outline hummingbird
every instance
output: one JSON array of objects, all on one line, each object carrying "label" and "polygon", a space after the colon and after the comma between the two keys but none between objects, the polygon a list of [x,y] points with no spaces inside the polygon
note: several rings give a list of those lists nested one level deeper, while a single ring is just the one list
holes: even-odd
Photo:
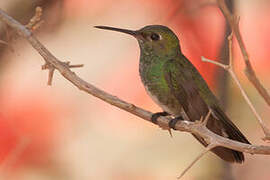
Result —
[{"label": "hummingbird", "polygon": [[[105,26],[94,26],[96,28],[120,32],[131,35],[137,39],[140,49],[140,53],[139,72],[141,80],[148,94],[152,99],[156,103],[160,106],[163,112],[158,112],[153,114],[151,119],[153,123],[157,123],[157,118],[161,116],[170,116],[174,117],[169,124],[170,128],[173,128],[177,121],[183,119],[194,122],[198,120],[202,117],[206,117],[209,111],[212,111],[207,121],[206,127],[213,132],[223,137],[244,143],[251,144],[247,139],[233,123],[224,112],[216,97],[209,88],[206,82],[195,67],[184,55],[181,50],[179,40],[172,30],[165,26],[161,25],[149,25],[137,30],[131,30]],[[211,151],[225,161],[233,163],[244,163],[244,156],[242,152],[223,147],[214,147]],[[192,134],[200,143],[206,147],[208,144],[203,138],[196,134]]]}]

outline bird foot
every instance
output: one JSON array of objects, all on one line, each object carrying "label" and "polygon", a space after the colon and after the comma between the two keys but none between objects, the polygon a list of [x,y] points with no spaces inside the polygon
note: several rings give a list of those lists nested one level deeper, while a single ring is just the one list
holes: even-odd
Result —
[{"label": "bird foot", "polygon": [[[164,111],[165,112],[158,112],[153,114],[151,118],[151,122],[154,122],[152,123],[157,124],[157,119],[162,116],[169,116],[170,114]],[[160,128],[164,130],[168,130],[171,137],[172,137],[172,133],[170,127],[164,126],[159,125]]]},{"label": "bird foot", "polygon": [[157,119],[162,116],[166,116],[170,115],[170,114],[164,111],[163,112],[159,112],[152,114],[151,118],[151,122],[155,124],[157,124]]},{"label": "bird foot", "polygon": [[171,120],[170,120],[169,124],[169,128],[171,128],[175,130],[176,130],[175,127],[176,123],[181,120],[183,120],[185,119],[181,116],[177,116],[179,117],[174,118]]}]

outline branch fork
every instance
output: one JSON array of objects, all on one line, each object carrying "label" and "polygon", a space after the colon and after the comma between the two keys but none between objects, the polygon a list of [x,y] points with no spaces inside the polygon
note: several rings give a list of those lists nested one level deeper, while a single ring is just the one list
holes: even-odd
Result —
[{"label": "branch fork", "polygon": [[[219,8],[222,12],[228,23],[231,27],[233,33],[234,33],[238,43],[246,66],[245,73],[249,81],[251,82],[258,92],[263,98],[268,105],[269,107],[270,105],[270,96],[268,92],[265,88],[261,83],[257,77],[255,72],[251,64],[245,44],[244,44],[242,36],[239,29],[239,18],[238,18],[233,14],[231,13],[226,5],[225,0],[216,0]],[[270,135],[269,130],[266,130],[264,127],[264,131],[265,133],[267,138],[265,139],[269,139]]]},{"label": "branch fork", "polygon": [[[85,81],[78,76],[69,69],[72,68],[81,67],[84,65],[72,65],[68,62],[63,62],[59,60],[32,34],[30,30],[9,16],[3,11],[0,8],[0,19],[18,32],[20,36],[24,37],[43,58],[45,62],[41,69],[49,69],[49,78],[47,82],[51,84],[54,71],[58,70],[62,75],[65,78],[81,90],[110,104],[121,109],[139,117],[150,122],[151,122],[152,113],[148,111],[129,103],[124,101],[102,90],[97,88],[93,85]],[[175,129],[180,131],[187,132],[200,135],[209,144],[203,152],[183,171],[179,178],[183,176],[193,164],[195,164],[202,156],[215,147],[218,146],[229,148],[233,150],[254,154],[261,154],[270,155],[270,146],[256,145],[252,145],[243,143],[226,138],[218,135],[209,130],[206,126],[208,118],[212,112],[210,110],[208,114],[205,118],[202,118],[196,122],[191,122],[186,120],[178,121],[175,125]],[[157,120],[157,124],[162,127],[169,127],[169,121],[172,119],[169,117],[159,117]],[[227,65],[219,64],[220,66],[227,70],[228,72],[233,73],[231,63]],[[218,63],[211,60],[204,59],[205,61],[215,63],[213,64],[219,65]],[[233,76],[234,78],[237,76]]]},{"label": "branch fork", "polygon": [[[45,64],[41,66],[42,71],[43,70],[47,70],[49,71],[48,76],[48,80],[47,85],[51,86],[52,84],[53,77],[55,69],[56,69],[55,66],[48,62],[45,62]],[[68,61],[66,62],[62,62],[63,66],[66,66],[66,68],[79,68],[84,66],[85,65],[81,64],[70,65],[70,62]]]},{"label": "branch fork", "polygon": [[258,113],[248,97],[240,82],[233,69],[232,63],[233,64],[232,45],[232,41],[233,33],[232,33],[228,36],[229,50],[229,65],[227,65],[220,63],[216,61],[211,60],[204,57],[201,57],[202,61],[204,62],[208,62],[216,65],[220,67],[229,72],[229,73],[237,85],[240,90],[242,95],[253,113],[258,121],[264,133],[265,137],[261,138],[263,139],[261,140],[268,141],[270,140],[270,131],[266,125],[263,121],[261,117]]}]

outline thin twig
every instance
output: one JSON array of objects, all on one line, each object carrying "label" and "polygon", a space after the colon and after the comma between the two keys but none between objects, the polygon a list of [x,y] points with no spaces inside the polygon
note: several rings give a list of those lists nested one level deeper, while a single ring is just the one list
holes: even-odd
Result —
[{"label": "thin twig", "polygon": [[242,53],[243,57],[246,67],[245,72],[247,77],[251,83],[252,83],[259,93],[264,99],[269,106],[270,106],[270,95],[261,83],[257,77],[255,72],[251,64],[245,45],[243,41],[243,39],[239,29],[239,19],[233,15],[232,15],[228,9],[224,0],[217,0],[218,5],[224,16],[227,20],[231,27],[233,32],[234,33],[239,45],[240,49]]},{"label": "thin twig", "polygon": [[46,70],[46,68],[49,72],[48,73],[48,80],[47,85],[51,86],[52,84],[53,77],[55,69],[56,68],[52,65],[46,62],[43,66],[42,64],[42,70]]},{"label": "thin twig", "polygon": [[265,135],[266,136],[262,139],[265,140],[270,140],[270,131],[267,127],[251,102],[247,95],[247,94],[242,86],[233,69],[232,62],[233,62],[232,49],[232,34],[228,37],[229,49],[229,65],[225,65],[221,63],[214,61],[208,59],[204,57],[202,57],[202,61],[211,63],[221,67],[229,72],[229,73],[233,79],[240,90],[241,93],[251,110],[252,111],[259,122],[260,125]]},{"label": "thin twig", "polygon": [[211,60],[202,56],[201,58],[203,62],[208,62],[216,65],[220,67],[221,67],[226,70],[229,69],[229,65],[226,65],[216,61]]},{"label": "thin twig", "polygon": [[[51,64],[47,62],[45,62],[45,64],[41,66],[41,69],[44,70],[49,70],[48,76],[48,80],[47,85],[51,86],[52,84],[53,76],[56,68]],[[63,62],[63,64],[67,65],[70,68],[80,68],[84,66],[85,65],[81,64],[70,65],[70,63],[68,60],[67,62]]]},{"label": "thin twig", "polygon": [[44,21],[41,21],[42,12],[42,8],[40,7],[36,7],[34,16],[32,17],[27,25],[25,25],[25,27],[32,31],[33,31],[40,27],[41,25]]},{"label": "thin twig", "polygon": [[215,144],[211,144],[207,146],[206,149],[202,150],[204,151],[200,153],[189,165],[189,167],[188,165],[186,169],[184,169],[184,170],[177,178],[177,179],[181,179],[190,168],[197,162],[208,152],[217,146]]},{"label": "thin twig", "polygon": [[226,38],[228,39],[228,43],[229,57],[229,67],[232,67],[233,65],[233,54],[232,45],[233,33],[229,33],[231,34]]},{"label": "thin twig", "polygon": [[233,70],[230,68],[228,71],[231,75],[234,80],[239,88],[241,92],[241,93],[246,101],[248,105],[256,117],[259,122],[260,125],[263,130],[263,131],[265,135],[266,136],[262,139],[265,140],[270,140],[270,131],[267,127],[253,105],[247,95],[244,89],[242,88],[238,78],[237,77]]},{"label": "thin twig", "polygon": [[201,120],[198,122],[202,124],[201,125],[206,127],[210,116],[212,113],[213,112],[211,108],[205,117],[201,117]]},{"label": "thin twig", "polygon": [[239,80],[233,70],[231,66],[229,65],[225,65],[216,61],[211,60],[204,57],[201,57],[202,61],[211,63],[216,65],[228,71],[229,73],[232,77],[236,84],[240,90],[242,95],[246,101],[248,105],[252,111],[259,122],[260,125],[264,132],[265,136],[263,139],[264,140],[270,140],[270,132],[269,130],[258,113],[257,112],[255,108],[248,97],[245,91],[241,85]]},{"label": "thin twig", "polygon": [[83,64],[79,64],[75,65],[69,65],[69,68],[80,68],[84,66]]},{"label": "thin twig", "polygon": [[[184,171],[176,178],[179,179],[184,176],[185,173],[201,158],[209,151],[215,147],[217,147],[217,145],[214,141],[210,143],[203,152],[198,155],[190,164],[185,170],[184,168]],[[202,116],[200,120],[195,122],[196,123],[200,126],[206,127],[207,125],[207,123],[211,114],[212,114],[212,111],[211,108],[205,117]]]}]

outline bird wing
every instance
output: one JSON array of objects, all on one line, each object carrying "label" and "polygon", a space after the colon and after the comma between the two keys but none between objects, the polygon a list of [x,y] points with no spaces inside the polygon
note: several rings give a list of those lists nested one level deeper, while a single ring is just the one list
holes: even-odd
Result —
[{"label": "bird wing", "polygon": [[200,94],[200,90],[193,78],[192,72],[191,69],[182,64],[176,60],[172,59],[166,62],[163,67],[165,79],[166,80],[168,85],[169,85],[169,88],[174,95],[182,106],[185,112],[190,119],[190,121],[194,121],[200,119],[202,115],[203,116],[207,116],[206,115],[209,111],[208,105],[207,105],[203,99]]},{"label": "bird wing", "polygon": [[[206,83],[199,73],[191,63],[186,59],[180,61],[178,60],[173,59],[166,61],[163,68],[165,79],[172,93],[177,99],[182,106],[190,121],[194,121],[198,120],[202,117],[205,117],[211,108],[212,112],[213,112],[208,120],[207,126],[210,130],[219,135],[241,142],[250,144],[243,134],[240,131],[230,120],[222,110],[219,106],[217,100],[208,87]],[[234,162],[239,162],[239,163],[244,161],[244,157],[241,152],[235,151],[226,148],[218,147],[214,149],[213,148],[213,152],[223,159],[227,161]],[[207,145],[203,138],[193,134],[193,136],[205,146]]]}]

